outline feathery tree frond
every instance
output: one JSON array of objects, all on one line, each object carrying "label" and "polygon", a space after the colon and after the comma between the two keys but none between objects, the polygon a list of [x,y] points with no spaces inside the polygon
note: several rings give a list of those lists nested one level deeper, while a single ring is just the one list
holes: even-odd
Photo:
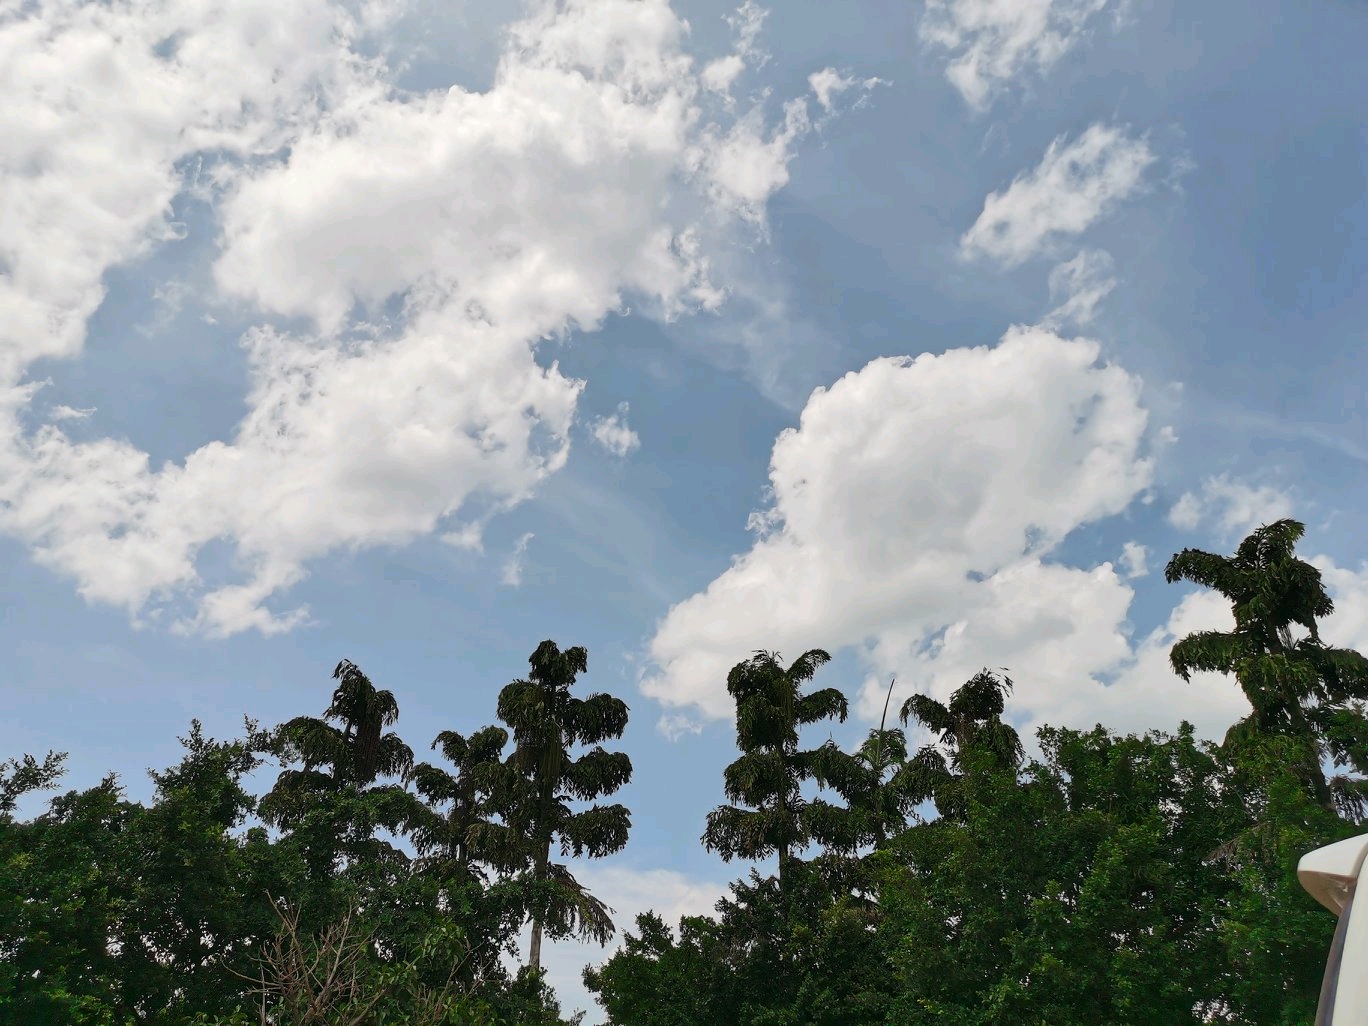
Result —
[{"label": "feathery tree frond", "polygon": [[950,754],[951,766],[957,771],[962,768],[961,755],[970,747],[984,748],[1005,765],[1019,765],[1025,755],[1017,732],[1002,720],[1006,699],[1014,684],[1004,671],[1000,674],[984,669],[955,691],[948,705],[924,695],[913,695],[905,701],[900,712],[900,719],[905,724],[915,718],[923,727],[937,735]]},{"label": "feathery tree frond", "polygon": [[[1302,754],[1296,760],[1306,784],[1322,809],[1357,809],[1353,788],[1332,786],[1320,764],[1328,756],[1335,766],[1348,766],[1361,775],[1368,770],[1368,751],[1356,739],[1368,731],[1353,724],[1364,716],[1356,704],[1368,699],[1368,659],[1356,651],[1332,648],[1322,642],[1317,621],[1333,612],[1334,606],[1325,589],[1320,571],[1294,554],[1305,532],[1304,524],[1286,518],[1254,529],[1230,557],[1187,548],[1170,559],[1164,574],[1169,583],[1185,580],[1216,591],[1231,601],[1234,631],[1196,631],[1177,641],[1170,651],[1171,666],[1186,681],[1197,671],[1233,674],[1252,708],[1246,722],[1232,727],[1223,746],[1230,755],[1248,749],[1256,734],[1294,738]],[[1306,636],[1294,639],[1292,627],[1302,627]]]},{"label": "feathery tree frond", "polygon": [[913,695],[905,701],[900,712],[902,723],[912,719],[937,736],[937,745],[924,746],[906,766],[901,780],[911,801],[933,798],[941,815],[954,819],[963,813],[960,782],[972,763],[1003,769],[1017,769],[1024,760],[1024,749],[1016,730],[1002,718],[1013,683],[1004,669],[1000,674],[984,669],[958,688],[947,705],[924,695]]},{"label": "feathery tree frond", "polygon": [[754,860],[778,853],[780,890],[795,853],[812,841],[850,848],[855,834],[853,815],[822,802],[806,802],[799,793],[802,780],[816,779],[826,787],[845,782],[853,792],[858,771],[855,759],[832,744],[815,751],[798,750],[798,728],[830,718],[846,719],[849,704],[841,691],[832,687],[804,695],[800,690],[831,657],[823,650],[811,649],[785,668],[777,653],[761,650],[731,669],[726,685],[736,704],[737,744],[742,754],[724,771],[724,792],[731,804],[709,812],[702,840],[707,849],[718,852],[727,861],[737,857]]},{"label": "feathery tree frond", "polygon": [[[537,896],[529,909],[533,929],[527,965],[534,970],[540,967],[543,931],[562,937],[571,926],[585,936],[606,942],[613,928],[605,907],[578,885],[566,866],[550,863],[550,845],[559,836],[562,856],[600,857],[622,849],[630,828],[630,813],[623,805],[595,806],[578,814],[570,810],[569,800],[589,801],[616,791],[630,781],[632,767],[628,755],[604,751],[600,742],[621,737],[628,721],[628,707],[621,700],[599,692],[580,700],[569,693],[579,674],[587,672],[587,652],[582,646],[560,650],[552,640],[542,641],[530,658],[530,677],[514,681],[502,688],[497,701],[498,718],[509,726],[515,747],[505,762],[507,777],[496,798],[506,831],[487,823],[470,832],[471,840],[487,844],[490,851],[525,853],[531,866],[523,874]],[[595,746],[579,758],[572,758],[569,748],[577,744]],[[520,847],[513,843],[515,834],[525,839]]]},{"label": "feathery tree frond", "polygon": [[403,853],[372,836],[376,826],[395,831],[424,831],[431,815],[414,795],[395,785],[377,785],[378,778],[406,778],[413,766],[413,752],[396,733],[384,731],[398,720],[398,704],[392,692],[378,689],[350,659],[338,663],[332,675],[338,682],[323,718],[300,716],[286,722],[273,731],[268,745],[283,763],[301,762],[302,769],[283,768],[270,792],[259,803],[258,814],[262,821],[294,833],[306,832],[314,871],[326,873],[339,855],[380,845],[385,858],[400,859]]},{"label": "feathery tree frond", "polygon": [[454,730],[441,731],[432,743],[457,769],[455,774],[423,762],[408,773],[416,791],[435,806],[449,805],[445,816],[435,816],[414,836],[415,844],[429,863],[443,864],[459,875],[484,879],[480,864],[507,871],[526,863],[516,855],[517,843],[510,846],[508,837],[496,830],[493,837],[480,835],[479,828],[491,826],[490,816],[497,813],[497,795],[503,787],[507,771],[499,758],[509,739],[508,731],[496,726],[484,727],[467,738]]}]

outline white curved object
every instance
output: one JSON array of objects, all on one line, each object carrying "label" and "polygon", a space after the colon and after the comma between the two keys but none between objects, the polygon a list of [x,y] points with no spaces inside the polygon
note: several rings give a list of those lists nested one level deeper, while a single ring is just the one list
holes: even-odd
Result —
[{"label": "white curved object", "polygon": [[1310,895],[1338,916],[1340,921],[1329,952],[1315,1026],[1368,1026],[1368,899],[1354,901],[1358,880],[1368,849],[1368,833],[1323,847],[1304,855],[1298,865],[1298,878]]}]

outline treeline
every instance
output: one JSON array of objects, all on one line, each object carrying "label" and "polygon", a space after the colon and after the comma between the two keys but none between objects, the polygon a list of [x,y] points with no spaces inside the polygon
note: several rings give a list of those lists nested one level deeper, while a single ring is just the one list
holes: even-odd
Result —
[{"label": "treeline", "polygon": [[[1218,745],[1198,740],[1185,722],[1173,734],[1041,729],[1038,758],[1029,760],[1006,712],[1012,685],[1005,672],[979,672],[944,703],[914,695],[851,753],[833,743],[801,748],[801,727],[848,715],[841,691],[808,687],[828,655],[814,648],[791,663],[762,651],[730,671],[739,756],[723,773],[726,802],[707,816],[700,842],[728,860],[778,859],[773,877],[752,870],[707,917],[640,916],[617,953],[584,975],[614,1026],[1139,1026],[1143,1024],[1311,1024],[1333,919],[1298,887],[1294,866],[1305,851],[1360,831],[1368,806],[1368,658],[1322,642],[1317,623],[1333,610],[1317,570],[1294,555],[1304,526],[1288,519],[1255,530],[1231,557],[1187,549],[1170,560],[1165,577],[1213,588],[1232,602],[1235,630],[1192,634],[1172,647],[1174,671],[1233,674],[1252,707]],[[610,911],[575,880],[569,859],[608,855],[626,846],[631,816],[623,805],[599,803],[631,778],[630,758],[602,746],[623,736],[628,707],[608,694],[572,695],[588,654],[546,642],[532,654],[530,675],[500,691],[495,725],[466,736],[443,730],[430,745],[443,759],[421,763],[395,732],[397,700],[344,660],[326,713],[216,742],[193,723],[180,764],[159,774],[150,805],[126,802],[115,779],[52,799],[45,813],[23,822],[13,816],[20,796],[57,785],[63,757],[14,759],[0,775],[0,1023],[124,1026],[131,1024],[429,1026],[566,1023],[539,969],[542,938],[611,938]],[[242,782],[269,758],[282,766],[271,790],[256,800]],[[510,974],[500,960],[529,921],[533,937],[526,964]],[[910,752],[906,727],[931,740]]]}]

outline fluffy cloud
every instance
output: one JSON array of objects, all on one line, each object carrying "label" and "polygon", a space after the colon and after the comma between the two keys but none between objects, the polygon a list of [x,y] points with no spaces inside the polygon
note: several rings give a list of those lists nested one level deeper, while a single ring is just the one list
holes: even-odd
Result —
[{"label": "fluffy cloud", "polygon": [[[1093,721],[1124,730],[1173,729],[1179,717],[1191,721],[1202,735],[1218,740],[1231,723],[1250,712],[1248,703],[1233,678],[1213,673],[1194,673],[1190,682],[1185,682],[1170,670],[1169,653],[1174,642],[1197,630],[1232,630],[1234,625],[1228,601],[1216,592],[1201,590],[1189,592],[1176,606],[1166,623],[1140,641],[1130,659],[1106,686],[1090,682],[1072,687],[1052,712],[1057,721],[1079,725]],[[1325,555],[1303,556],[1322,572],[1323,580],[1335,604],[1335,612],[1321,622],[1321,635],[1328,644],[1368,652],[1368,563],[1356,570],[1341,567]]]},{"label": "fluffy cloud", "polygon": [[597,418],[591,425],[591,433],[596,442],[614,456],[623,457],[640,446],[640,439],[636,432],[628,426],[626,419],[630,404],[624,402],[619,405],[617,413],[610,416]]},{"label": "fluffy cloud", "polygon": [[810,647],[860,647],[884,680],[944,631],[937,643],[944,654],[956,652],[956,623],[1035,645],[1064,672],[1124,664],[1129,651],[1119,628],[1131,594],[1108,564],[1088,572],[1047,564],[1042,560],[1076,527],[1123,510],[1148,483],[1152,466],[1141,453],[1146,426],[1137,380],[1116,366],[1097,366],[1098,345],[1085,340],[1065,340],[1041,328],[1012,328],[997,346],[952,350],[938,356],[878,359],[812,395],[797,426],[776,440],[771,462],[772,507],[752,517],[757,543],[705,590],[669,610],[648,646],[656,669],[641,680],[644,692],[672,708],[695,707],[710,718],[727,718],[732,711],[724,680],[729,667],[759,646],[793,654]]},{"label": "fluffy cloud", "polygon": [[1214,592],[1194,591],[1179,601],[1165,623],[1144,637],[1104,684],[1094,673],[1063,680],[1022,661],[1023,675],[1030,673],[1029,689],[1049,692],[1049,701],[1034,708],[1028,722],[1030,731],[1043,723],[1084,728],[1100,723],[1117,732],[1174,731],[1183,719],[1193,723],[1200,736],[1219,741],[1232,723],[1249,712],[1249,705],[1233,678],[1213,673],[1194,673],[1187,683],[1173,672],[1168,657],[1174,642],[1197,630],[1232,630],[1233,620],[1228,601]]},{"label": "fluffy cloud", "polygon": [[[679,738],[682,708],[722,721],[733,713],[725,688],[726,670],[759,646],[794,656],[808,647],[855,651],[867,674],[852,698],[865,723],[878,722],[890,674],[895,675],[894,707],[915,691],[944,699],[981,667],[1007,667],[1017,685],[1010,714],[1029,738],[1041,724],[1087,728],[1100,723],[1119,731],[1172,730],[1185,718],[1205,737],[1217,739],[1249,708],[1235,681],[1217,674],[1196,674],[1186,683],[1171,671],[1168,654],[1175,641],[1194,631],[1233,627],[1228,601],[1216,593],[1173,589],[1178,602],[1166,622],[1137,640],[1128,621],[1135,578],[1147,573],[1145,546],[1127,541],[1116,563],[1074,568],[1049,559],[1061,540],[1078,527],[1118,513],[1146,491],[1152,466],[1143,454],[1147,417],[1139,402],[1140,383],[1118,367],[1097,365],[1098,346],[1038,328],[1012,328],[996,348],[963,349],[911,359],[879,359],[812,395],[799,423],[776,440],[769,473],[773,504],[750,518],[758,540],[704,590],[669,610],[650,641],[642,690],[668,708],[658,727],[668,737]],[[1333,644],[1368,646],[1368,564],[1355,573],[1313,556],[1338,607],[1324,631]],[[1280,492],[1215,478],[1196,502],[1226,530],[1287,515]]]},{"label": "fluffy cloud", "polygon": [[1170,510],[1168,518],[1171,525],[1187,530],[1194,529],[1204,522],[1213,521],[1226,536],[1238,533],[1242,536],[1260,525],[1293,516],[1293,499],[1279,488],[1269,485],[1255,485],[1233,480],[1225,474],[1205,479],[1199,492],[1185,492]]},{"label": "fluffy cloud", "polygon": [[1125,572],[1125,577],[1133,579],[1146,575],[1148,571],[1146,563],[1147,551],[1145,546],[1134,541],[1129,541],[1124,544],[1121,559]]},{"label": "fluffy cloud", "polygon": [[[1167,622],[1133,646],[1125,622],[1133,593],[1108,563],[1089,571],[1028,561],[986,580],[965,611],[934,643],[917,651],[907,636],[883,638],[870,655],[886,681],[889,670],[899,673],[894,703],[917,691],[943,700],[982,667],[1006,667],[1016,686],[1008,713],[1028,739],[1043,724],[1087,729],[1099,722],[1116,731],[1175,730],[1181,718],[1193,722],[1201,736],[1217,739],[1249,708],[1235,682],[1217,674],[1194,674],[1190,684],[1173,674],[1167,656],[1175,640],[1195,630],[1232,628],[1229,603],[1213,593],[1191,593],[1178,603]],[[879,715],[887,685],[872,675],[859,689],[859,712],[871,722]]]},{"label": "fluffy cloud", "polygon": [[[1144,138],[1130,138],[1119,128],[1097,122],[1066,146],[1062,136],[1051,143],[1038,167],[1017,177],[1005,191],[990,193],[976,222],[961,238],[961,252],[964,257],[986,256],[1012,268],[1043,252],[1059,238],[1078,235],[1142,186],[1144,173],[1157,159]],[[1066,270],[1064,281],[1073,276]]]},{"label": "fluffy cloud", "polygon": [[1309,558],[1309,562],[1321,571],[1324,583],[1335,604],[1335,611],[1323,621],[1321,633],[1324,640],[1335,647],[1347,647],[1368,654],[1368,563],[1361,564],[1357,571],[1337,566],[1329,557],[1321,555]]},{"label": "fluffy cloud", "polygon": [[[789,101],[776,130],[758,108],[735,117],[706,109],[704,87],[684,44],[687,27],[663,0],[584,0],[541,4],[512,29],[490,89],[399,94],[382,64],[358,56],[362,36],[394,14],[390,4],[345,8],[320,0],[257,2],[122,0],[101,6],[42,0],[0,25],[0,79],[13,101],[0,116],[0,165],[8,210],[0,282],[0,528],[29,542],[37,559],[74,578],[85,597],[212,634],[286,630],[308,618],[306,609],[272,612],[265,605],[305,576],[307,562],[339,548],[402,542],[442,528],[454,543],[478,549],[483,518],[524,500],[542,478],[564,466],[581,383],[536,359],[542,339],[597,326],[631,295],[661,317],[720,304],[726,289],[711,277],[709,252],[723,249],[736,223],[763,227],[765,201],[785,183],[794,145],[810,130],[806,100]],[[57,416],[34,432],[23,428],[23,407],[40,385],[21,377],[35,358],[77,355],[107,269],[182,231],[167,219],[173,197],[186,190],[214,204],[222,235],[213,277],[224,295],[269,318],[295,318],[289,331],[261,325],[243,337],[252,385],[237,433],[161,467],[123,440],[72,441]],[[241,581],[208,592],[196,571],[199,550],[216,539],[233,544]],[[753,61],[758,7],[739,12],[740,57]],[[385,303],[402,310],[395,324],[384,319]]]},{"label": "fluffy cloud", "polygon": [[1045,72],[1083,39],[1089,22],[1108,7],[1111,0],[928,0],[919,33],[924,41],[948,50],[953,55],[945,74],[972,107],[982,110],[1005,84],[1027,71]]}]

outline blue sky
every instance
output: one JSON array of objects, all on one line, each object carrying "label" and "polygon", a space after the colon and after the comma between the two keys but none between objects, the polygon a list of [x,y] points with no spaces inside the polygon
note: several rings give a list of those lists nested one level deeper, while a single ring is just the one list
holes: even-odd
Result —
[{"label": "blue sky", "polygon": [[[400,700],[400,733],[419,751],[440,731],[492,723],[496,696],[544,637],[589,648],[588,689],[612,691],[630,704],[632,839],[623,854],[575,870],[630,924],[636,911],[703,912],[745,865],[726,865],[697,844],[733,752],[724,670],[755,648],[833,651],[817,682],[846,690],[853,715],[829,733],[851,746],[876,722],[887,682],[944,696],[981,665],[1011,668],[1019,723],[1171,729],[1184,716],[1215,738],[1242,710],[1229,681],[1174,679],[1165,662],[1174,636],[1229,620],[1219,600],[1162,582],[1162,564],[1183,545],[1227,551],[1257,523],[1293,514],[1339,605],[1326,633],[1337,644],[1368,647],[1368,556],[1355,517],[1368,498],[1364,336],[1368,323],[1368,69],[1361,59],[1368,7],[1345,0],[1203,4],[1062,0],[746,4],[617,0],[495,5],[402,0],[127,0],[94,6],[42,0],[0,6],[0,140],[0,643],[8,654],[0,752],[70,751],[70,787],[118,770],[134,799],[151,794],[144,769],[172,764],[191,716],[225,737],[249,714],[268,724],[326,707],[333,664],[349,657]],[[563,943],[547,959],[566,1004],[583,1005],[578,967],[607,953]]]}]

